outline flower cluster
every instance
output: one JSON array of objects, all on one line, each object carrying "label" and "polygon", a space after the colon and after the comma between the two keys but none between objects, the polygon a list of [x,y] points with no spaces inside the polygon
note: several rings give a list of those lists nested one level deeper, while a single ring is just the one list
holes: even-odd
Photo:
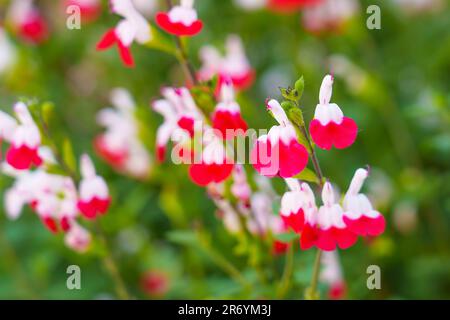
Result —
[{"label": "flower cluster", "polygon": [[355,244],[358,236],[377,236],[384,232],[385,224],[384,218],[378,211],[374,210],[366,195],[360,193],[361,186],[368,175],[368,171],[364,169],[358,169],[344,198],[342,205],[337,201],[335,191],[330,182],[325,183],[322,190],[322,205],[317,208],[314,194],[307,183],[300,183],[294,179],[287,179],[286,182],[291,190],[283,195],[280,213],[283,219],[290,228],[297,233],[301,234],[300,243],[301,248],[306,250],[313,246],[326,251],[331,251],[337,248],[346,249]]},{"label": "flower cluster", "polygon": [[139,128],[135,113],[135,104],[129,92],[122,88],[118,88],[111,91],[111,102],[114,108],[107,108],[100,111],[97,116],[97,122],[106,128],[105,132],[97,136],[94,143],[94,146],[98,154],[109,164],[118,171],[140,179],[144,179],[148,177],[151,167],[151,158],[145,147],[139,139]]},{"label": "flower cluster", "polygon": [[67,245],[77,251],[84,252],[90,243],[90,234],[77,221],[77,217],[81,215],[89,220],[107,212],[110,202],[109,191],[104,179],[96,174],[94,166],[88,155],[82,155],[80,163],[81,178],[77,190],[75,178],[71,176],[71,173],[63,174],[52,173],[51,168],[58,165],[54,152],[48,147],[41,144],[41,132],[24,102],[17,102],[14,107],[15,114],[18,120],[0,110],[0,141],[7,141],[10,145],[6,154],[6,160],[2,165],[2,172],[16,179],[13,186],[6,191],[4,198],[5,208],[9,218],[17,219],[24,206],[29,206],[37,215],[48,229],[54,233],[61,231],[65,233],[65,240]]}]

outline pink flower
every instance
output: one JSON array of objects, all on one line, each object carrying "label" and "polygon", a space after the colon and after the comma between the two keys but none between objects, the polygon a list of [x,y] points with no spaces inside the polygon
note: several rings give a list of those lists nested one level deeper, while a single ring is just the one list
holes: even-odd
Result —
[{"label": "pink flower", "polygon": [[246,55],[241,39],[236,35],[229,35],[225,44],[226,53],[223,57],[216,48],[211,46],[205,46],[200,51],[200,58],[203,64],[198,73],[198,76],[201,81],[205,81],[209,80],[216,75],[219,77],[219,84],[218,89],[220,90],[222,84],[231,80],[235,89],[240,90],[244,90],[248,88],[253,84],[255,77],[255,73],[250,64]]},{"label": "pink flower", "polygon": [[309,31],[315,33],[330,31],[339,32],[344,26],[346,22],[354,16],[358,9],[358,2],[355,0],[324,0],[323,2],[316,6],[304,9],[302,18],[304,27]]},{"label": "pink flower", "polygon": [[91,243],[91,236],[89,232],[78,224],[74,223],[70,229],[66,234],[64,240],[66,245],[70,248],[80,253],[83,253],[87,251]]},{"label": "pink flower", "polygon": [[222,96],[221,101],[217,106],[212,116],[213,128],[217,129],[221,132],[224,139],[229,139],[234,137],[239,134],[245,135],[245,132],[248,128],[246,123],[241,116],[239,104],[235,101],[233,88],[232,83],[228,82],[222,85],[221,92]]},{"label": "pink flower", "polygon": [[88,155],[84,154],[81,158],[81,171],[82,179],[79,186],[79,195],[78,208],[83,215],[88,219],[93,219],[100,214],[105,214],[109,207],[111,199],[110,200],[108,188],[103,178],[96,174],[94,165]]},{"label": "pink flower", "polygon": [[170,283],[170,279],[168,275],[164,271],[156,270],[150,270],[143,275],[140,280],[142,289],[145,293],[152,297],[160,298],[165,296],[165,294],[169,291]]},{"label": "pink flower", "polygon": [[319,4],[319,3],[324,0],[268,0],[268,7],[271,9],[276,11],[289,12],[301,9],[302,8],[312,6]]},{"label": "pink flower", "polygon": [[234,197],[236,197],[240,202],[244,204],[248,204],[251,194],[251,189],[247,181],[246,171],[242,165],[236,164],[233,171],[233,183],[231,187],[231,191]]},{"label": "pink flower", "polygon": [[181,0],[180,5],[172,7],[168,13],[164,12],[157,13],[156,17],[156,21],[159,26],[164,30],[169,33],[178,36],[193,36],[199,33],[202,29],[203,25],[202,21],[198,19],[197,13],[195,9],[193,8],[194,0]]},{"label": "pink flower", "polygon": [[226,153],[221,139],[213,138],[210,142],[205,144],[203,151],[201,155],[200,163],[194,163],[190,165],[189,174],[193,182],[201,186],[206,186],[212,182],[219,183],[225,180],[231,175],[234,164],[226,158]]},{"label": "pink flower", "polygon": [[135,104],[129,92],[121,88],[117,88],[111,91],[110,97],[112,105],[116,108],[107,108],[100,111],[97,115],[97,122],[107,130],[97,137],[93,143],[98,154],[114,168],[120,172],[124,173],[136,178],[146,178],[151,170],[150,156],[146,149],[139,139],[139,129],[137,120],[135,117]]},{"label": "pink flower", "polygon": [[102,7],[101,2],[100,0],[65,0],[65,8],[68,8],[70,6],[76,6],[80,9],[80,13],[82,18],[83,23],[87,22],[91,22],[97,19],[99,16],[101,12]]},{"label": "pink flower", "polygon": [[368,171],[364,169],[358,169],[355,173],[349,188],[346,194],[343,203],[344,213],[343,220],[351,231],[358,235],[365,236],[377,236],[383,233],[385,228],[385,219],[378,211],[374,210],[367,196],[359,192],[365,180],[368,176]]},{"label": "pink flower", "polygon": [[355,244],[357,240],[357,236],[345,223],[343,219],[343,211],[340,205],[335,202],[335,197],[333,189],[330,183],[326,182],[323,187],[322,196],[323,205],[319,208],[317,218],[317,232],[315,236],[316,238],[313,244],[324,251],[330,251],[335,250],[337,246],[342,249],[348,248]]},{"label": "pink flower", "polygon": [[104,50],[110,48],[112,45],[117,44],[120,56],[124,64],[131,68],[134,64],[130,49],[131,44],[135,41],[142,44],[151,40],[152,36],[150,26],[145,19],[134,7],[131,0],[110,0],[111,7],[112,11],[124,18],[118,24],[115,28],[111,29],[105,34],[97,45],[97,50]]},{"label": "pink flower", "polygon": [[274,126],[270,129],[267,135],[263,135],[259,137],[251,153],[251,162],[256,170],[261,174],[270,177],[278,175],[284,178],[289,178],[301,172],[306,167],[308,160],[308,153],[305,147],[298,142],[295,129],[287,117],[280,104],[275,100],[270,100],[266,106],[272,113],[280,125]]},{"label": "pink flower", "polygon": [[8,16],[14,26],[19,34],[24,40],[33,44],[40,44],[48,38],[49,33],[47,24],[40,12],[33,4],[32,0],[15,0],[12,4],[9,11]]},{"label": "pink flower", "polygon": [[38,149],[41,143],[41,138],[40,133],[29,112],[27,107],[24,103],[20,102],[14,106],[14,110],[20,122],[20,123],[14,130],[10,138],[11,145],[6,154],[6,160],[9,165],[18,170],[26,170],[30,169],[32,165],[39,166],[42,164],[42,159],[38,153]]},{"label": "pink flower", "polygon": [[350,118],[344,117],[343,113],[337,104],[330,103],[332,92],[333,77],[331,75],[327,75],[323,80],[320,90],[319,99],[319,103],[316,108],[314,118],[310,124],[310,133],[313,140],[318,147],[328,150],[333,146],[339,149],[346,148],[353,144],[356,139],[358,129],[356,123]]},{"label": "pink flower", "polygon": [[328,286],[328,295],[330,299],[337,300],[345,298],[346,294],[346,284],[342,274],[342,270],[337,251],[327,251],[322,253],[321,264],[322,266],[320,274],[320,281]]}]

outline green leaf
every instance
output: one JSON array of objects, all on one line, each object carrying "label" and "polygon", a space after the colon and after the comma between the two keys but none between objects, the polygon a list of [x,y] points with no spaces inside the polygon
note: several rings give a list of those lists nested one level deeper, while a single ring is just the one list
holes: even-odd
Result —
[{"label": "green leaf", "polygon": [[319,180],[317,176],[311,169],[307,168],[306,167],[303,171],[293,177],[294,178],[299,179],[305,181],[316,183],[319,183]]},{"label": "green leaf", "polygon": [[277,240],[284,243],[288,243],[299,238],[299,235],[296,233],[292,232],[288,232],[288,233],[275,234],[274,237]]},{"label": "green leaf", "polygon": [[65,138],[63,142],[62,148],[62,152],[63,160],[68,167],[72,172],[76,172],[77,170],[76,158],[74,154],[72,145],[69,139]]},{"label": "green leaf", "polygon": [[297,100],[300,100],[303,94],[304,90],[304,88],[305,84],[303,74],[295,83],[294,87],[298,94]]}]

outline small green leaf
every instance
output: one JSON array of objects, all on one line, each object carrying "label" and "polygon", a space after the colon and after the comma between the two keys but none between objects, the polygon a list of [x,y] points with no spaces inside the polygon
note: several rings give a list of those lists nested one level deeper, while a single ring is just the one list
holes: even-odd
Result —
[{"label": "small green leaf", "polygon": [[279,89],[281,93],[282,96],[287,100],[295,102],[299,100],[298,99],[299,94],[297,90],[290,87],[286,88],[284,88],[280,87]]},{"label": "small green leaf", "polygon": [[62,149],[62,154],[64,163],[65,163],[72,172],[76,172],[77,170],[76,158],[74,154],[72,145],[69,139],[65,138],[63,142]]},{"label": "small green leaf", "polygon": [[291,232],[287,232],[289,233],[285,233],[275,234],[274,237],[277,240],[284,243],[288,243],[299,238],[299,236],[297,233]]},{"label": "small green leaf", "polygon": [[54,104],[50,102],[44,102],[41,106],[41,110],[42,118],[45,124],[47,125],[51,122],[51,118],[53,117],[54,108]]},{"label": "small green leaf", "polygon": [[303,74],[295,83],[294,87],[298,94],[297,101],[301,99],[302,95],[303,95],[304,89],[305,84]]},{"label": "small green leaf", "polygon": [[293,177],[294,178],[309,182],[315,183],[319,183],[319,180],[317,176],[311,169],[307,168],[306,167],[303,171]]}]

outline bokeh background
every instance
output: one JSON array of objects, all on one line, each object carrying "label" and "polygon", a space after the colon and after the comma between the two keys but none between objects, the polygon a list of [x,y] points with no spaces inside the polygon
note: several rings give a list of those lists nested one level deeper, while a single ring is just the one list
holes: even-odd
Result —
[{"label": "bokeh background", "polygon": [[[450,261],[449,238],[450,206],[450,12],[446,1],[429,9],[416,10],[406,1],[359,1],[359,11],[337,32],[314,34],[306,31],[301,22],[301,12],[286,15],[265,10],[247,11],[228,0],[197,0],[196,6],[205,26],[204,31],[189,42],[189,54],[195,66],[199,66],[198,49],[207,43],[221,48],[228,34],[239,34],[258,77],[253,86],[238,97],[244,116],[252,128],[268,128],[273,122],[265,111],[264,102],[267,97],[279,98],[278,87],[290,85],[303,73],[306,84],[302,105],[307,119],[313,116],[321,80],[331,69],[336,75],[333,99],[347,115],[355,119],[361,129],[356,143],[351,148],[341,151],[318,152],[325,174],[339,185],[346,186],[356,168],[369,164],[373,168],[368,190],[376,206],[386,217],[388,224],[384,235],[369,242],[359,241],[358,245],[340,253],[349,299],[450,299]],[[184,167],[171,164],[154,165],[150,180],[143,182],[123,177],[96,157],[97,170],[107,179],[113,199],[111,210],[101,220],[111,252],[132,295],[137,298],[272,298],[274,283],[255,283],[249,293],[217,266],[225,261],[232,262],[247,279],[256,279],[256,271],[248,256],[239,253],[242,243],[229,236],[203,189],[192,184]],[[150,110],[149,102],[158,96],[162,85],[179,85],[183,83],[182,73],[174,57],[135,44],[132,49],[136,59],[136,68],[124,68],[114,50],[100,53],[95,51],[96,42],[106,30],[119,20],[109,12],[106,2],[98,20],[82,26],[81,30],[68,30],[65,26],[66,16],[59,0],[36,1],[50,25],[50,38],[40,45],[29,45],[12,34],[8,36],[17,51],[14,66],[0,74],[0,108],[7,111],[20,96],[55,103],[58,124],[71,137],[76,154],[86,151],[94,155],[92,140],[102,129],[95,123],[95,113],[109,105],[108,94],[112,88],[123,87],[129,90],[139,105],[140,121],[145,124],[144,144],[153,152],[156,129],[162,119]],[[115,298],[114,285],[99,258],[103,253],[95,243],[87,254],[77,254],[64,246],[62,236],[49,233],[31,211],[26,210],[17,221],[10,221],[0,205],[0,299],[82,299]],[[297,247],[292,287],[286,298],[301,299],[311,276],[314,252],[301,252]],[[372,264],[380,265],[382,273],[382,290],[368,290],[366,268]],[[376,3],[381,9],[381,30],[368,30],[366,26],[366,7]],[[68,290],[66,268],[74,263],[82,269],[82,290]],[[270,257],[270,268],[281,273],[284,257]],[[0,175],[0,195],[11,185],[12,179]],[[0,1],[0,19],[4,18],[9,1]],[[275,187],[282,193],[282,181],[275,181]]]}]

